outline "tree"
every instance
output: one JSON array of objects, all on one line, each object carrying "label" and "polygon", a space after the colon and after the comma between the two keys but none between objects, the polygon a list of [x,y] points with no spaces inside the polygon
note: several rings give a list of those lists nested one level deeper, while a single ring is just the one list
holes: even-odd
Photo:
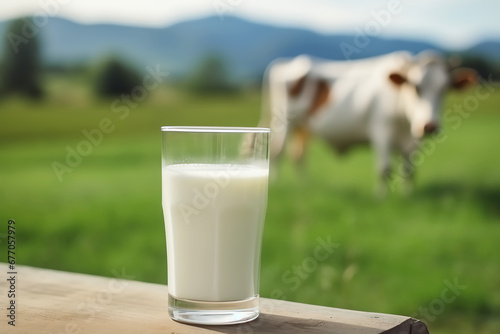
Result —
[{"label": "tree", "polygon": [[41,71],[41,61],[39,35],[39,29],[35,26],[30,18],[23,18],[12,21],[8,27],[5,36],[4,44],[3,69],[0,82],[3,93],[8,94],[17,93],[15,94],[27,95],[34,98],[42,97],[43,93],[40,83]]},{"label": "tree", "polygon": [[121,60],[115,57],[112,57],[105,61],[98,71],[95,85],[97,94],[104,97],[110,97],[119,96],[122,94],[130,94],[133,88],[142,84],[141,77],[136,71]]},{"label": "tree", "polygon": [[489,78],[491,75],[497,81],[500,76],[499,72],[493,63],[483,56],[471,54],[465,54],[462,58],[461,66],[470,67],[476,70],[480,76],[484,78]]},{"label": "tree", "polygon": [[230,82],[225,64],[222,58],[218,56],[210,56],[201,61],[201,62],[188,81],[188,88],[196,93],[206,94],[213,93],[233,93],[236,91],[236,87]]}]

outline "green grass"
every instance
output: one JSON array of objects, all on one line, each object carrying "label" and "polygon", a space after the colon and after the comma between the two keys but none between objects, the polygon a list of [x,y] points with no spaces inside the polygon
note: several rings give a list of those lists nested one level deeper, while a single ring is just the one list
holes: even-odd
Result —
[{"label": "green grass", "polygon": [[[307,175],[300,175],[287,158],[283,161],[276,180],[270,184],[269,203],[263,242],[261,281],[261,295],[307,303],[370,311],[412,315],[427,322],[432,333],[497,333],[500,327],[500,268],[498,258],[500,251],[500,162],[498,139],[500,92],[485,100],[456,130],[445,124],[447,139],[437,145],[417,170],[416,189],[410,197],[392,193],[384,200],[377,199],[373,192],[375,177],[372,151],[367,148],[355,149],[346,156],[338,157],[319,141],[313,141],[307,162]],[[250,93],[231,97],[209,97],[199,98],[163,90],[131,111],[123,121],[111,109],[111,101],[91,102],[74,93],[70,98],[59,97],[40,103],[12,100],[0,102],[0,218],[5,224],[10,217],[16,220],[18,243],[18,263],[48,268],[107,276],[112,276],[112,270],[123,268],[137,280],[160,283],[166,283],[166,261],[160,185],[160,125],[228,125],[251,126],[258,124],[260,106],[259,95]],[[112,133],[104,135],[102,142],[59,182],[51,166],[54,161],[65,163],[67,146],[74,149],[85,138],[81,131],[97,128],[102,118],[109,118],[115,127]],[[467,287],[454,300],[438,308],[446,282],[456,280]],[[319,238],[333,241],[337,246],[327,259],[312,261]],[[445,107],[462,102],[467,95],[453,95],[448,97]],[[311,271],[294,274],[294,268],[303,264]],[[421,308],[432,308],[429,315]]]}]

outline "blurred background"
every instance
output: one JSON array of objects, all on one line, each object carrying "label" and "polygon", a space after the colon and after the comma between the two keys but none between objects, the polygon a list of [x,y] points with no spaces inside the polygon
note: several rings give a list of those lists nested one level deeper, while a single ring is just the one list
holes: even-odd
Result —
[{"label": "blurred background", "polygon": [[[500,117],[500,47],[500,3],[492,0],[388,1],[304,1],[222,0],[171,2],[151,0],[129,2],[60,0],[44,1],[21,1],[0,4],[0,220],[16,220],[19,264],[106,276],[122,268],[137,280],[166,284],[166,260],[160,184],[160,125],[256,126],[260,116],[260,85],[265,66],[275,58],[308,54],[336,60],[360,59],[402,49],[415,53],[432,48],[477,70],[490,94],[479,99],[475,89],[446,95],[442,113],[457,116],[461,122],[443,123],[446,139],[427,152],[418,168],[415,191],[410,197],[394,192],[382,201],[373,196],[375,176],[373,151],[361,147],[340,158],[321,142],[314,140],[307,161],[308,175],[300,175],[286,158],[270,188],[262,257],[261,296],[349,309],[409,315],[426,321],[432,333],[498,333],[500,329],[500,269],[497,255],[500,251],[500,157],[498,148]],[[339,245],[327,259],[308,267],[306,259],[312,257],[319,237]],[[459,111],[474,99],[477,103]]]}]

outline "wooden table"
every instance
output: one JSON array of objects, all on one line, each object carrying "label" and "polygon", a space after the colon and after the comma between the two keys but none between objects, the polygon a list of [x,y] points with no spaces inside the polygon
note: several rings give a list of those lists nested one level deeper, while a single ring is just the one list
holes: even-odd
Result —
[{"label": "wooden table", "polygon": [[[261,298],[261,314],[258,319],[246,324],[226,326],[197,326],[182,324],[171,320],[167,313],[167,286],[113,278],[108,278],[22,266],[16,266],[15,327],[8,325],[7,309],[10,300],[7,295],[10,285],[6,278],[8,267],[5,263],[0,263],[1,280],[0,285],[0,304],[1,314],[0,333],[50,333],[54,334],[85,333],[104,333],[108,334],[121,333],[198,333],[340,333],[344,334],[359,333],[392,333],[396,334],[411,333],[428,334],[425,324],[410,317],[347,310],[296,303],[271,299]],[[116,277],[123,277],[124,272],[114,271]]]}]

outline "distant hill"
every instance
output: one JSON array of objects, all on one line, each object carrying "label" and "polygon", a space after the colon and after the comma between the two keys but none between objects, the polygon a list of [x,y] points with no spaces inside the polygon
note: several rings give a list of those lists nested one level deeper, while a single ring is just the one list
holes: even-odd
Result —
[{"label": "distant hill", "polygon": [[[59,18],[50,18],[49,23],[41,29],[44,60],[48,64],[92,62],[110,53],[121,55],[141,67],[151,64],[160,64],[174,75],[186,75],[203,58],[210,54],[218,54],[226,60],[230,70],[235,78],[258,78],[270,61],[278,57],[290,57],[302,54],[308,54],[331,59],[346,59],[341,46],[356,46],[354,36],[338,34],[325,35],[302,29],[279,27],[255,23],[234,17],[225,17],[223,21],[215,16],[196,20],[187,21],[163,28],[149,28],[108,24],[85,25]],[[423,41],[371,37],[365,48],[359,48],[348,56],[352,59],[368,57],[382,54],[397,50],[407,50],[414,53],[427,49],[449,52],[454,50],[445,50],[437,45]],[[497,60],[500,54],[500,40],[498,41],[483,41],[466,52]],[[0,35],[4,35],[6,23],[0,21]],[[0,51],[5,45],[1,42]]]},{"label": "distant hill", "polygon": [[496,62],[500,62],[500,41],[490,40],[486,40],[481,42],[466,50],[465,49],[465,53],[472,54],[485,57]]}]

